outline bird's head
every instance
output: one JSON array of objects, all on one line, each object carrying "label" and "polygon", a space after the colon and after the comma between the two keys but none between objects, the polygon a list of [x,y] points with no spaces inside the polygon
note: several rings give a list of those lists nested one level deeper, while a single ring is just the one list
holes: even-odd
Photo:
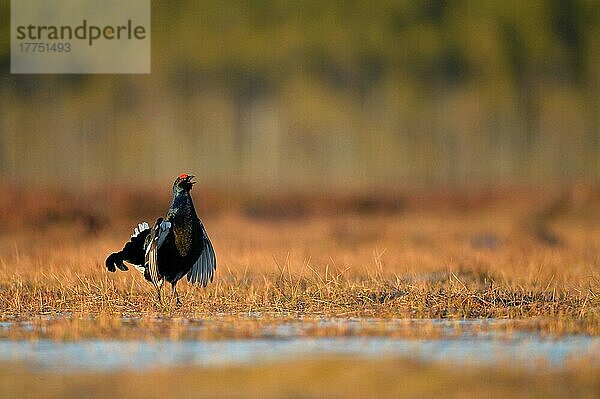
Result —
[{"label": "bird's head", "polygon": [[189,192],[192,188],[193,184],[197,182],[194,180],[195,176],[182,173],[184,174],[179,175],[175,181],[173,185],[173,189],[175,192],[180,191],[187,191]]}]

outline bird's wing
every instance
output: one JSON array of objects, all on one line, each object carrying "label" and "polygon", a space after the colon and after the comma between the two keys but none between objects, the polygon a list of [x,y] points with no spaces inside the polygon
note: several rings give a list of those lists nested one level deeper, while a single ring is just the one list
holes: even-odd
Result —
[{"label": "bird's wing", "polygon": [[203,236],[202,245],[203,246],[202,251],[199,257],[193,265],[187,276],[188,281],[193,284],[197,283],[199,285],[206,287],[208,281],[212,282],[215,270],[216,270],[216,258],[214,250],[210,240],[203,225],[201,223],[201,231]]},{"label": "bird's wing", "polygon": [[146,249],[146,261],[148,265],[149,273],[152,283],[158,285],[162,282],[162,278],[159,274],[158,265],[158,251],[163,244],[171,228],[171,223],[160,218],[159,218],[151,232],[149,242]]},{"label": "bird's wing", "polygon": [[145,257],[144,246],[145,241],[150,232],[150,226],[145,222],[141,222],[135,229],[129,241],[126,243],[121,251],[113,253],[106,259],[106,266],[109,271],[113,272],[116,270],[115,266],[124,271],[128,270],[127,266],[122,261],[126,261],[134,265],[139,270],[143,271],[143,266]]}]

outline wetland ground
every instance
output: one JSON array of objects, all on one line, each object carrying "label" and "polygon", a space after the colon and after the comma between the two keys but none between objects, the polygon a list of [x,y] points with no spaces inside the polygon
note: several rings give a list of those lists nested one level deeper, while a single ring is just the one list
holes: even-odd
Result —
[{"label": "wetland ground", "polygon": [[[3,367],[0,396],[47,397],[75,396],[91,387],[98,397],[109,395],[140,397],[158,396],[164,388],[148,391],[148,381],[166,382],[177,375],[176,392],[195,389],[199,396],[253,396],[259,391],[267,397],[336,397],[357,396],[398,397],[398,393],[463,397],[474,393],[534,397],[558,397],[567,392],[583,397],[598,395],[600,383],[600,191],[584,186],[556,192],[510,190],[489,192],[381,194],[367,197],[339,196],[240,198],[208,192],[196,202],[219,257],[215,282],[203,290],[179,283],[182,306],[154,301],[153,289],[136,271],[108,273],[102,264],[107,253],[120,248],[136,222],[158,217],[167,198],[152,197],[141,207],[132,205],[134,195],[112,190],[76,196],[56,192],[5,190],[0,200],[3,218],[10,227],[0,235],[0,361]],[[300,382],[310,377],[309,388]]]}]

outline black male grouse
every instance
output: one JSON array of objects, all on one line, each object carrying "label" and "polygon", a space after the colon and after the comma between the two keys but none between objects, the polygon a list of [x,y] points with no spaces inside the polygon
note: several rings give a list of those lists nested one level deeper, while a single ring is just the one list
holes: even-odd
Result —
[{"label": "black male grouse", "polygon": [[194,176],[182,174],[173,183],[173,199],[165,218],[159,218],[152,228],[145,222],[139,224],[121,251],[113,253],[106,258],[106,267],[111,272],[115,272],[117,267],[124,271],[129,270],[123,261],[131,264],[144,275],[145,279],[151,282],[157,289],[159,303],[161,299],[161,287],[165,280],[171,283],[172,293],[179,305],[180,303],[176,287],[177,282],[185,275],[190,283],[206,287],[208,280],[212,282],[216,266],[216,259],[214,250],[204,227],[196,213],[190,193],[194,183]]}]

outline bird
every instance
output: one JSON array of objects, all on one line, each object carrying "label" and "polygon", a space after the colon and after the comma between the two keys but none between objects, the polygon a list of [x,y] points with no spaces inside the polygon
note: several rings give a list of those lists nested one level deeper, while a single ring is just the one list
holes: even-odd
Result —
[{"label": "bird", "polygon": [[178,281],[185,276],[190,284],[206,287],[208,282],[212,282],[217,265],[215,252],[204,225],[197,215],[190,192],[195,182],[195,176],[184,173],[176,178],[172,186],[173,196],[171,204],[164,217],[159,217],[152,227],[145,221],[138,224],[130,238],[121,251],[111,253],[106,259],[106,267],[109,272],[115,272],[117,268],[123,271],[129,270],[124,262],[130,263],[157,289],[157,300],[161,303],[161,288],[165,281],[171,283],[172,298],[175,297],[178,307],[181,303],[176,287]]}]

